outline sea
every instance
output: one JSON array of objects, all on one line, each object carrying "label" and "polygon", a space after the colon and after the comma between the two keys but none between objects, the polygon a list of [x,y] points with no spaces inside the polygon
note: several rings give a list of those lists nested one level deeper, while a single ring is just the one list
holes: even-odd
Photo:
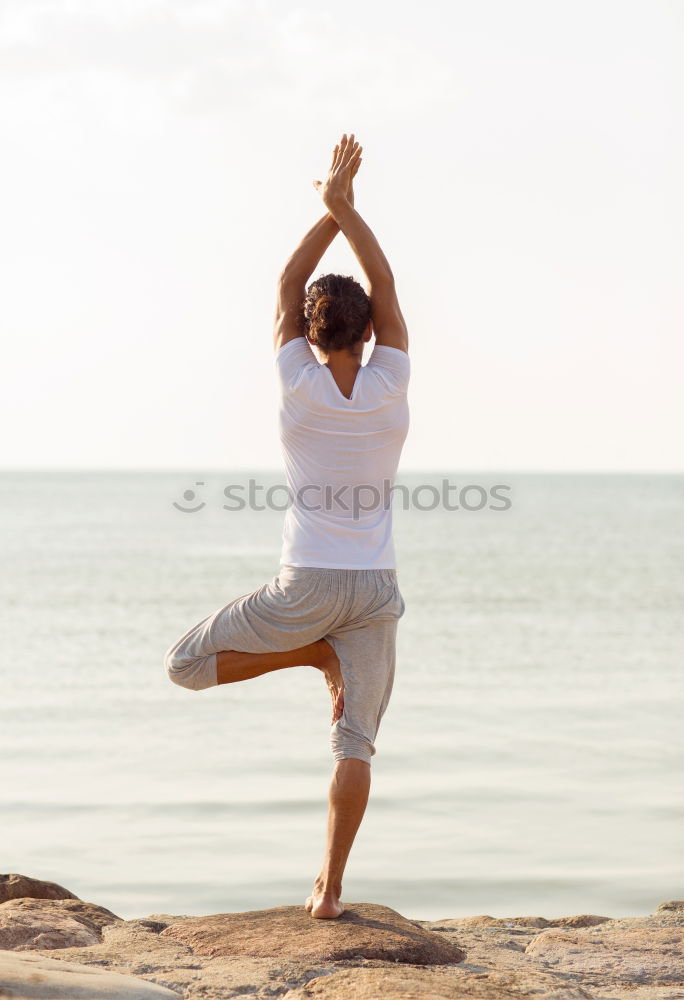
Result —
[{"label": "sea", "polygon": [[[415,920],[467,916],[646,915],[666,900],[684,897],[684,477],[678,475],[437,471],[400,474],[392,501],[399,585],[407,606],[399,626],[397,671],[393,693],[376,742],[370,801],[343,880],[343,901],[382,903]],[[44,470],[2,471],[0,742],[0,863],[2,870],[50,880],[126,919],[154,914],[196,915],[302,904],[323,861],[328,787],[332,770],[329,695],[320,672],[308,666],[282,670],[248,681],[195,692],[173,685],[162,664],[166,648],[208,614],[277,576],[284,506],[288,501],[279,470]]]}]

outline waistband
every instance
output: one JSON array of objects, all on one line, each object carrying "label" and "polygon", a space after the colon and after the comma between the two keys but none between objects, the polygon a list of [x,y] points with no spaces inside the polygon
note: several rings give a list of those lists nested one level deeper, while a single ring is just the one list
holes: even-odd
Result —
[{"label": "waistband", "polygon": [[316,576],[329,579],[341,579],[356,580],[364,578],[377,580],[387,584],[397,581],[397,572],[395,568],[363,568],[359,569],[349,568],[309,567],[295,566],[281,562],[280,567],[280,573],[292,577]]}]

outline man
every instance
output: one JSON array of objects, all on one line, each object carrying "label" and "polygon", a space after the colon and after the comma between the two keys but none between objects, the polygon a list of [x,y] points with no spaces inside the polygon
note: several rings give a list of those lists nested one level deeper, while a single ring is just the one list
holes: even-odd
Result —
[{"label": "man", "polygon": [[[313,666],[323,672],[333,700],[331,743],[335,764],[329,792],[328,837],[323,866],[305,905],[313,918],[334,919],[344,912],[341,896],[343,871],[368,801],[374,741],[390,697],[394,678],[396,629],[405,607],[397,580],[392,532],[390,493],[409,423],[407,390],[410,372],[407,329],[398,303],[392,271],[372,231],[354,208],[352,181],[360,165],[362,146],[346,133],[335,147],[326,180],[313,182],[328,210],[291,255],[278,281],[274,339],[280,394],[280,432],[288,484],[293,501],[286,511],[279,573],[271,582],[221,608],[188,631],[166,653],[164,664],[172,681],[193,690],[240,681],[291,666]],[[367,277],[368,293],[351,277],[323,275],[306,288],[307,281],[338,231],[343,232]],[[368,365],[361,365],[363,346],[375,334],[376,341]],[[325,362],[317,362],[310,345],[316,345]]]}]

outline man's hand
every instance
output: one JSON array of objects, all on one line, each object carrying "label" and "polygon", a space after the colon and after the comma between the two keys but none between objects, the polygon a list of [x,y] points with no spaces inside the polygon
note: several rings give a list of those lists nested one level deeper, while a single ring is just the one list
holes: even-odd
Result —
[{"label": "man's hand", "polygon": [[361,156],[356,161],[355,165],[352,170],[349,182],[349,185],[347,193],[347,199],[352,206],[354,205],[354,199],[353,180],[359,168],[361,161]]},{"label": "man's hand", "polygon": [[355,141],[353,132],[349,138],[344,133],[340,143],[334,147],[332,160],[327,177],[324,182],[317,180],[313,181],[314,186],[318,191],[327,207],[341,200],[346,201],[353,205],[353,191],[352,182],[361,162],[361,153],[362,147]]}]

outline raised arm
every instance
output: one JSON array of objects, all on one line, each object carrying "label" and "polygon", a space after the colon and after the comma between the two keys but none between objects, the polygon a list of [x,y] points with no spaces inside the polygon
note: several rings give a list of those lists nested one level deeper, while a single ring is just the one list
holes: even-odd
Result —
[{"label": "raised arm", "polygon": [[[306,234],[288,260],[278,279],[276,293],[276,308],[274,324],[274,347],[276,352],[286,343],[298,337],[305,336],[301,321],[307,282],[325,252],[341,228],[328,210]],[[358,161],[354,168],[349,174],[347,190],[347,200],[353,206],[354,202],[353,179],[359,167]]]},{"label": "raised arm", "polygon": [[315,181],[314,183],[331,215],[347,239],[368,279],[372,321],[377,344],[408,351],[408,330],[398,302],[392,270],[373,232],[350,202],[346,194],[349,174],[357,169],[361,158],[361,147],[354,140],[353,133],[349,138],[344,134],[339,145],[335,147],[332,166],[325,182]]},{"label": "raised arm", "polygon": [[303,305],[306,293],[306,282],[335,236],[340,231],[337,223],[330,214],[325,214],[307,233],[289,259],[279,277],[276,290],[276,308],[274,322],[274,348],[276,352],[285,344],[298,337],[304,337],[304,330],[302,326]]}]

